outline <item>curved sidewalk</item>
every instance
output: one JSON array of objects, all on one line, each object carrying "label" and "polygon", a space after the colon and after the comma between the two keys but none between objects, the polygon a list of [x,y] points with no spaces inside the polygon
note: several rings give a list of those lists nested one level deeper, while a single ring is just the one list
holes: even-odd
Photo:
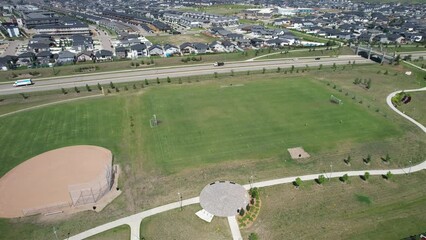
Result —
[{"label": "curved sidewalk", "polygon": [[[180,208],[180,201],[172,203],[148,210],[126,217],[104,224],[73,236],[67,239],[74,240],[80,240],[125,224],[129,225],[131,230],[131,240],[140,240],[140,225],[143,219],[150,216],[174,209]],[[348,176],[357,176],[364,175],[365,172],[369,172],[372,175],[384,175],[390,172],[395,175],[406,174],[424,170],[426,169],[426,161],[413,166],[409,166],[405,168],[397,169],[349,171],[319,173],[301,176],[295,176],[271,180],[244,185],[244,189],[250,189],[250,187],[265,187],[288,183],[292,183],[298,177],[305,181],[317,179],[319,175],[323,175],[328,178],[337,178],[343,176],[344,174],[348,174]],[[416,125],[426,133],[426,128],[421,124],[401,112],[392,104],[391,99],[394,95],[402,91],[403,90],[389,94],[386,101],[390,108],[400,115]],[[241,235],[241,234],[235,226],[233,219],[229,219],[231,230],[234,240],[239,240]],[[199,197],[193,197],[195,198],[187,199],[182,201],[182,206],[186,206],[199,203],[200,202]],[[418,89],[404,90],[406,92],[426,91],[426,87]]]}]

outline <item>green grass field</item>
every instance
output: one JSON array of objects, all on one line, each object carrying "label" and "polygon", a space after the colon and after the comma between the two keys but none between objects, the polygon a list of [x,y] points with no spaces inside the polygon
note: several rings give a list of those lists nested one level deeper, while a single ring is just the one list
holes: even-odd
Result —
[{"label": "green grass field", "polygon": [[410,94],[412,98],[411,102],[407,104],[403,104],[402,106],[398,107],[400,111],[402,111],[420,123],[424,125],[426,125],[426,117],[424,113],[425,106],[426,100],[426,92],[412,92],[414,93],[410,93]]},{"label": "green grass field", "polygon": [[[284,152],[290,147],[303,146],[308,152],[315,153],[321,150],[334,148],[339,144],[364,142],[399,135],[397,128],[384,119],[370,113],[365,114],[362,108],[349,101],[339,106],[329,102],[331,92],[322,85],[303,77],[285,80],[277,77],[271,80],[247,83],[240,87],[222,87],[217,83],[200,86],[154,88],[142,95],[110,97],[60,105],[29,112],[0,119],[0,144],[9,151],[0,152],[0,158],[5,160],[0,168],[0,176],[19,162],[44,151],[63,146],[77,144],[92,144],[108,147],[119,154],[126,152],[127,148],[135,150],[129,155],[131,159],[140,154],[157,168],[169,172],[236,159],[247,159],[271,157]],[[157,128],[151,129],[148,122],[155,113],[161,122]],[[32,126],[33,131],[29,132],[19,126]],[[135,122],[134,130],[128,127],[131,123],[131,117]],[[24,146],[27,151],[20,151]]]},{"label": "green grass field", "polygon": [[[58,227],[61,239],[65,239],[67,231],[74,234],[116,219],[177,200],[177,191],[187,198],[198,196],[205,184],[218,179],[230,179],[242,184],[248,183],[249,175],[255,175],[255,181],[328,171],[331,162],[335,171],[404,167],[411,160],[416,163],[424,160],[426,145],[425,140],[419,129],[389,110],[384,100],[388,94],[396,89],[410,89],[426,85],[420,72],[412,76],[402,74],[408,69],[402,63],[400,66],[360,65],[340,67],[334,71],[330,68],[316,69],[287,73],[270,70],[266,73],[237,73],[232,77],[228,74],[221,74],[216,78],[209,76],[182,78],[183,84],[178,84],[178,79],[173,79],[169,85],[163,78],[160,85],[153,83],[141,90],[139,81],[137,89],[123,90],[123,85],[119,85],[120,93],[94,99],[88,99],[45,107],[0,118],[0,143],[2,147],[0,154],[0,176],[30,157],[51,149],[74,144],[92,144],[106,147],[112,150],[123,171],[119,181],[123,194],[99,213],[85,212],[61,218],[47,219],[40,216],[12,220],[0,219],[0,239],[45,239],[52,236],[52,226]],[[179,237],[173,233],[180,230],[170,219],[181,219],[173,211],[153,217],[151,223],[144,221],[142,227],[147,236],[160,239],[164,236]],[[27,101],[18,95],[1,97],[0,108],[1,113],[29,106],[71,96],[63,96],[57,92],[31,94]],[[311,154],[311,158],[301,161],[290,160],[286,148],[301,145]],[[357,77],[372,78],[372,88],[367,90],[351,83]],[[424,185],[421,177],[408,183],[412,190],[424,195]],[[197,222],[191,227],[184,226],[184,236],[197,236],[201,222]],[[149,126],[149,118],[156,113],[161,123],[156,129]],[[329,103],[330,94],[338,96],[345,102],[341,106]],[[169,227],[162,236],[157,235],[158,223],[164,221]],[[400,193],[399,188],[383,188],[383,194],[396,195]],[[370,192],[356,191],[352,193],[367,197],[375,204],[376,200]],[[129,234],[124,230],[117,229],[101,236],[125,235]],[[390,153],[392,160],[390,164],[383,164],[379,158]],[[372,155],[372,163],[368,166],[361,162],[367,153]],[[357,222],[365,230],[371,222],[360,222],[360,218],[354,218],[353,222]],[[353,159],[350,167],[344,164],[343,160],[350,153]],[[215,239],[223,234],[208,232],[205,239]],[[355,199],[355,194],[350,199],[342,197],[338,204],[346,204]],[[406,218],[419,216],[411,211],[407,211]],[[311,230],[318,235],[325,230],[315,228]],[[403,204],[406,198],[401,197],[395,204]],[[192,211],[182,219],[194,217]],[[389,229],[381,225],[372,230]],[[318,213],[324,216],[332,213],[324,211]],[[318,197],[325,199],[325,194],[318,193]],[[337,194],[341,189],[333,188]],[[362,204],[357,207],[362,210]]]},{"label": "green grass field", "polygon": [[194,214],[202,208],[198,205],[192,205],[183,208],[183,210],[177,209],[149,217],[143,220],[141,224],[141,236],[145,237],[145,239],[163,239],[186,240],[184,239],[203,240],[211,239],[218,240],[226,240],[232,238],[228,223],[226,218],[214,217],[211,223],[207,223]]},{"label": "green grass field", "polygon": [[426,209],[426,196],[425,191],[418,191],[416,186],[424,182],[426,171],[415,173],[416,174],[396,176],[390,181],[385,180],[380,176],[372,176],[366,183],[358,177],[350,177],[348,185],[336,179],[326,183],[322,186],[318,186],[314,181],[304,182],[301,188],[297,190],[290,184],[279,186],[263,188],[261,192],[262,205],[259,216],[254,225],[242,231],[245,240],[251,232],[256,232],[261,239],[400,239],[424,232],[426,219],[424,213]]}]

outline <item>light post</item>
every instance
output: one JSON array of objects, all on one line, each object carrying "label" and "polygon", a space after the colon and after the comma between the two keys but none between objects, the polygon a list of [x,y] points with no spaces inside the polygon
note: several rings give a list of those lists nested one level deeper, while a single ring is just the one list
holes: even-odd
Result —
[{"label": "light post", "polygon": [[409,164],[410,164],[409,171],[409,175],[411,172],[412,161],[410,159]]},{"label": "light post", "polygon": [[180,203],[180,210],[182,211],[183,210],[182,203],[182,196],[180,192],[178,192]]},{"label": "light post", "polygon": [[53,227],[53,232],[55,236],[55,239],[58,240],[57,232],[55,227]]},{"label": "light post", "polygon": [[250,185],[250,189],[252,189],[253,177],[253,175],[251,175],[249,181]]},{"label": "light post", "polygon": [[330,169],[329,182],[331,180],[332,174],[332,165],[330,162]]}]

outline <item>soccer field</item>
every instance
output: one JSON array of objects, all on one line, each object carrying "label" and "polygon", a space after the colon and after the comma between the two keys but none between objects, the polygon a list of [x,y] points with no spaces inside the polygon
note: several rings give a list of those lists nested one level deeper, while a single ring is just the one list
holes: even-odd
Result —
[{"label": "soccer field", "polygon": [[[304,77],[295,77],[287,80],[277,76],[267,80],[249,81],[231,86],[224,83],[214,82],[192,85],[177,85],[149,89],[142,94],[127,94],[63,104],[17,114],[0,119],[0,144],[3,149],[0,154],[3,163],[0,167],[0,176],[24,160],[42,152],[59,147],[77,144],[88,144],[99,145],[111,149],[118,158],[119,163],[143,161],[146,167],[153,167],[168,172],[174,172],[187,168],[233,160],[258,159],[281,156],[287,156],[287,148],[301,146],[311,154],[335,148],[341,145],[348,145],[393,137],[401,134],[396,126],[381,115],[369,111],[321,83]],[[329,101],[331,93],[343,99],[343,105],[334,104]],[[151,128],[149,121],[154,113],[160,122],[157,127]]]}]

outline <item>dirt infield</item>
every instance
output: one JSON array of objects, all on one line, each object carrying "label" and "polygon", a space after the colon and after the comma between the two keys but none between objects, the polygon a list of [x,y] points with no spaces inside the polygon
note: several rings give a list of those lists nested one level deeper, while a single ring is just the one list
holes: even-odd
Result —
[{"label": "dirt infield", "polygon": [[294,148],[289,148],[288,151],[290,154],[292,159],[299,159],[304,158],[308,158],[311,156],[301,147],[298,147]]},{"label": "dirt infield", "polygon": [[36,212],[41,209],[55,209],[55,207],[70,207],[73,203],[70,196],[69,187],[71,185],[87,183],[103,177],[107,168],[112,168],[112,153],[107,149],[95,146],[80,145],[61,148],[44,153],[34,157],[22,163],[10,171],[0,179],[0,217],[7,218],[11,218],[25,216],[25,212]]}]

